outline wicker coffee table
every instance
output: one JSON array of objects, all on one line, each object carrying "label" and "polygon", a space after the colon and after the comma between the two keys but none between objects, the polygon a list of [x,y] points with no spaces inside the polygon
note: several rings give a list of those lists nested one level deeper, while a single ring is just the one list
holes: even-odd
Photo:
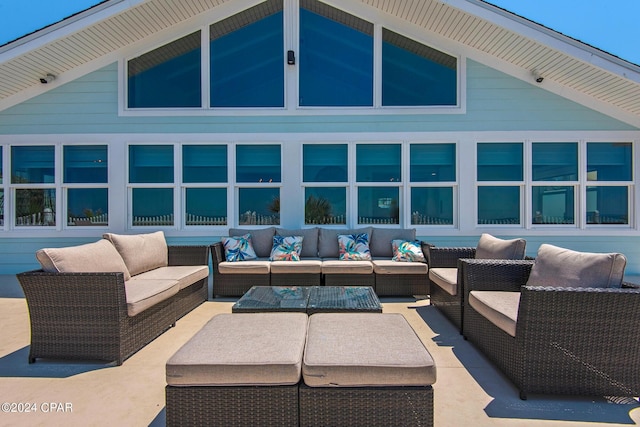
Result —
[{"label": "wicker coffee table", "polygon": [[288,286],[284,287],[272,286],[254,286],[233,305],[232,313],[269,312],[305,312],[309,314],[321,312],[382,312],[382,307],[379,300],[372,287],[344,286]]}]

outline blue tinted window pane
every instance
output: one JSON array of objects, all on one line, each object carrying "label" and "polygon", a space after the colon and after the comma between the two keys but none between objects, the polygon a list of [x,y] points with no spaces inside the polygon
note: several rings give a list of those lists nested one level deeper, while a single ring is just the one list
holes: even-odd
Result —
[{"label": "blue tinted window pane", "polygon": [[55,189],[16,189],[15,222],[15,226],[56,226],[56,193]]},{"label": "blue tinted window pane", "polygon": [[536,186],[532,188],[532,210],[533,224],[575,224],[575,194],[574,187],[568,186]]},{"label": "blue tinted window pane", "polygon": [[450,187],[434,187],[418,188],[416,187],[411,189],[411,225],[453,225],[453,189]]},{"label": "blue tinted window pane", "polygon": [[[3,182],[3,149],[4,148],[0,147],[0,184],[4,183]],[[1,215],[1,211],[0,213]]]},{"label": "blue tinted window pane", "polygon": [[533,181],[574,181],[578,179],[578,147],[577,143],[532,143],[532,155],[533,157],[532,168]]},{"label": "blue tinted window pane", "polygon": [[15,184],[40,183],[54,183],[55,179],[55,151],[54,146],[13,146],[11,149],[11,182]]},{"label": "blue tinted window pane", "polygon": [[399,182],[401,179],[401,146],[398,144],[359,144],[356,148],[356,180],[359,182]]},{"label": "blue tinted window pane", "polygon": [[477,146],[477,176],[478,181],[523,181],[523,143],[479,143]]},{"label": "blue tinted window pane", "polygon": [[104,188],[94,188],[90,189],[86,188],[78,189],[67,189],[67,224],[70,226],[108,226],[108,189]]},{"label": "blue tinted window pane", "polygon": [[282,0],[270,0],[232,17],[210,26],[211,78],[211,107],[284,107],[284,69],[285,65],[284,54]]},{"label": "blue tinted window pane", "polygon": [[363,224],[399,224],[399,188],[395,187],[358,187],[358,223]]},{"label": "blue tinted window pane", "polygon": [[3,226],[4,224],[4,192],[1,188],[0,190],[0,226]]},{"label": "blue tinted window pane", "polygon": [[520,188],[513,186],[489,186],[478,188],[478,224],[520,224],[520,208],[521,204],[520,199]]},{"label": "blue tinted window pane", "polygon": [[222,183],[227,182],[227,145],[185,145],[183,148],[183,182],[188,183],[194,183],[211,182]]},{"label": "blue tinted window pane", "polygon": [[457,104],[457,59],[451,56],[402,36],[389,30],[383,29],[382,60],[382,105],[387,106],[451,106]]},{"label": "blue tinted window pane", "polygon": [[281,150],[279,145],[238,145],[236,148],[236,181],[244,183],[253,182],[281,182]]},{"label": "blue tinted window pane", "polygon": [[173,145],[153,145],[135,146],[133,145],[129,147],[129,183],[172,183],[174,179],[173,154]]},{"label": "blue tinted window pane", "polygon": [[64,183],[108,183],[108,170],[107,145],[101,145],[99,146],[64,146]]},{"label": "blue tinted window pane", "polygon": [[315,144],[313,145],[307,144],[303,146],[303,178],[304,182],[346,182],[348,179],[348,153],[346,144]]},{"label": "blue tinted window pane", "polygon": [[455,144],[412,144],[410,147],[410,178],[411,182],[450,182],[456,180],[456,148]]},{"label": "blue tinted window pane", "polygon": [[134,188],[132,191],[132,225],[137,226],[169,226],[174,225],[173,204],[173,188]]},{"label": "blue tinted window pane", "polygon": [[342,187],[319,187],[315,188],[307,187],[305,190],[305,224],[346,224],[346,188]]},{"label": "blue tinted window pane", "polygon": [[632,143],[587,143],[587,179],[590,181],[632,181]]},{"label": "blue tinted window pane", "polygon": [[186,191],[186,225],[205,225],[209,226],[218,225],[227,225],[227,188],[188,188]]},{"label": "blue tinted window pane", "polygon": [[128,108],[137,108],[201,107],[201,53],[200,49],[201,41],[200,30],[159,48],[128,61]]},{"label": "blue tinted window pane", "polygon": [[300,79],[299,88],[300,98],[298,103],[302,106],[373,106],[373,25],[315,0],[302,0],[300,12],[300,48],[299,73]]},{"label": "blue tinted window pane", "polygon": [[239,225],[278,225],[280,222],[280,192],[278,188],[241,188],[239,191]]},{"label": "blue tinted window pane", "polygon": [[587,189],[587,224],[629,224],[629,192],[627,187],[619,187],[615,186],[609,187],[603,187],[589,186]]}]

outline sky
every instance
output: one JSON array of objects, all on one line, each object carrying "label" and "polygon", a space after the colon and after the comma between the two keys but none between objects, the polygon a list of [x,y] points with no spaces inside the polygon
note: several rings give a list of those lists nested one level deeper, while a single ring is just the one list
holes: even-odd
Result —
[{"label": "sky", "polygon": [[[640,15],[640,0],[488,0],[488,2],[619,57],[640,66],[640,30],[636,21]],[[0,46],[101,2],[101,0],[0,0]]]}]

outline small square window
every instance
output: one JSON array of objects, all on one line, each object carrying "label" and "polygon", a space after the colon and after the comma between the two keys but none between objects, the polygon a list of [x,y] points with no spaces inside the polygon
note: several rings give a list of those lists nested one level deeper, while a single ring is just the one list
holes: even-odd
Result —
[{"label": "small square window", "polygon": [[415,187],[411,189],[411,225],[453,225],[453,187]]},{"label": "small square window", "polygon": [[69,188],[67,191],[67,224],[70,226],[108,226],[108,189],[104,188]]},{"label": "small square window", "polygon": [[188,226],[212,226],[227,225],[227,188],[186,188],[186,211],[185,224]]},{"label": "small square window", "polygon": [[236,181],[240,183],[277,183],[281,182],[281,149],[279,145],[238,145],[236,148]]},{"label": "small square window", "polygon": [[49,183],[55,183],[55,146],[13,146],[11,149],[11,183],[16,184]]},{"label": "small square window", "polygon": [[28,226],[56,226],[56,189],[46,189],[30,188],[28,189],[15,189],[15,224],[17,227]]},{"label": "small square window", "polygon": [[532,189],[532,211],[533,224],[557,224],[562,225],[571,224],[575,224],[575,190],[573,186],[534,186]]},{"label": "small square window", "polygon": [[65,183],[108,183],[108,170],[107,145],[100,145],[98,146],[64,146],[64,177],[63,179]]},{"label": "small square window", "polygon": [[133,145],[129,147],[129,183],[174,183],[173,149],[173,145]]},{"label": "small square window", "polygon": [[356,148],[356,178],[357,182],[401,182],[401,148],[400,144],[358,144]]},{"label": "small square window", "polygon": [[280,222],[280,192],[279,188],[239,188],[239,225],[278,225]]},{"label": "small square window", "polygon": [[478,188],[478,224],[504,224],[513,225],[521,223],[520,213],[521,199],[521,191],[519,186],[482,186]]},{"label": "small square window", "polygon": [[170,226],[174,225],[173,205],[173,198],[174,190],[171,188],[132,188],[132,226]]},{"label": "small square window", "polygon": [[346,224],[346,188],[342,187],[307,187],[305,190],[305,224]]},{"label": "small square window", "polygon": [[400,213],[399,194],[399,187],[358,187],[358,224],[399,224]]}]

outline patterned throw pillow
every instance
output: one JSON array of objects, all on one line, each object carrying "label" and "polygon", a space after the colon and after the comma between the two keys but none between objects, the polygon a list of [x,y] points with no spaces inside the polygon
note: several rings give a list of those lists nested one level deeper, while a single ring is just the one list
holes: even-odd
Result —
[{"label": "patterned throw pillow", "polygon": [[425,262],[425,258],[421,248],[421,245],[419,241],[411,241],[396,239],[398,240],[392,240],[392,246],[393,254],[392,261],[411,262]]},{"label": "patterned throw pillow", "polygon": [[371,257],[369,245],[369,235],[365,233],[365,234],[338,235],[339,257],[340,260],[371,260]]},{"label": "patterned throw pillow", "polygon": [[286,236],[275,235],[273,238],[273,246],[271,251],[270,260],[273,261],[300,261],[300,255],[302,248],[303,236]]},{"label": "patterned throw pillow", "polygon": [[248,260],[256,259],[257,257],[252,245],[250,233],[242,236],[224,237],[221,240],[224,247],[226,260],[230,262]]}]

